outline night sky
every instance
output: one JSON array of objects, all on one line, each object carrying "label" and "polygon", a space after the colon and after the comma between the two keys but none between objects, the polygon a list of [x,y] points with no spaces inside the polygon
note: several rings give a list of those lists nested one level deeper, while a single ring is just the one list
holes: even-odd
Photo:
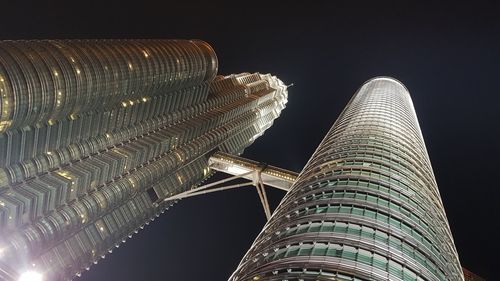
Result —
[{"label": "night sky", "polygon": [[[0,20],[0,39],[85,38],[134,38],[203,39],[213,46],[219,58],[219,74],[250,72],[272,73],[288,84],[293,82],[295,86],[289,89],[289,103],[272,127],[243,153],[246,157],[296,171],[301,169],[349,99],[363,82],[375,76],[386,75],[395,77],[404,83],[411,93],[462,264],[467,268],[491,281],[496,280],[499,265],[500,189],[498,178],[500,167],[500,6],[492,2],[462,4],[411,4],[398,2],[362,1],[304,1],[299,5],[284,1],[279,5],[256,1],[206,2],[199,4],[183,1],[158,3],[137,0],[133,2],[82,1],[77,4],[62,2],[2,4]],[[227,280],[265,223],[265,217],[255,188],[219,192],[183,200],[78,279],[83,281],[132,280]],[[273,209],[283,196],[283,192],[268,190]]]}]

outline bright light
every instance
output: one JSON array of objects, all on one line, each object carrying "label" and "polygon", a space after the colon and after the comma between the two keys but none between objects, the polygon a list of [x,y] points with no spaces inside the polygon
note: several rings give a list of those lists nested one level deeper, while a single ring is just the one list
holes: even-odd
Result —
[{"label": "bright light", "polygon": [[239,175],[244,174],[248,172],[249,172],[249,170],[241,168],[237,166],[231,166],[233,165],[227,167],[228,174],[229,173],[233,175]]},{"label": "bright light", "polygon": [[42,275],[40,273],[32,271],[27,271],[20,276],[19,281],[43,281]]}]

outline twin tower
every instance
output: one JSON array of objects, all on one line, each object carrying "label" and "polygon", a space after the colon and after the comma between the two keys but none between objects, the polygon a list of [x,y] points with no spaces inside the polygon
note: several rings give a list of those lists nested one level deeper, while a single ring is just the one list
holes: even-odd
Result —
[{"label": "twin tower", "polygon": [[[287,104],[287,86],[274,76],[245,73],[223,76],[217,75],[218,62],[213,50],[206,42],[194,40],[49,40],[45,41],[0,41],[0,280],[55,280],[68,280],[88,268],[174,204],[169,198],[192,189],[213,173],[208,167],[208,159],[216,150],[238,155],[270,126]],[[363,84],[336,121],[231,277],[230,281],[283,280],[329,280],[348,281],[389,280],[414,281],[463,280],[461,268],[409,92],[400,82],[392,78],[379,77]]]}]

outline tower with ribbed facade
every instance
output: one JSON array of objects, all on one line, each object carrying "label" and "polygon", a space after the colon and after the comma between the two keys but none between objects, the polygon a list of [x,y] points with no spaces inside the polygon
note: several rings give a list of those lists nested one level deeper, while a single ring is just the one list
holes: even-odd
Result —
[{"label": "tower with ribbed facade", "polygon": [[43,41],[0,41],[0,280],[17,280],[24,271],[43,272],[43,280],[68,280],[91,266],[175,203],[169,197],[193,188],[212,173],[207,166],[210,155],[218,150],[238,155],[270,126],[287,103],[287,87],[275,76],[244,73],[236,75],[217,76],[218,63],[215,53],[207,43],[195,40],[47,40]]},{"label": "tower with ribbed facade", "polygon": [[379,77],[365,82],[353,97],[325,137],[283,200],[253,244],[230,279],[232,281],[278,280],[399,281],[459,281],[464,279],[451,233],[409,92],[398,80],[386,77]]}]

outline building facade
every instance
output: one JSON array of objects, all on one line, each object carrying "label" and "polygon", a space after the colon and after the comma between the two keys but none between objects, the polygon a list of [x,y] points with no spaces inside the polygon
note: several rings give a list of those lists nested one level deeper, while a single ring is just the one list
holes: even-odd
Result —
[{"label": "building facade", "polygon": [[398,80],[386,77],[379,77],[364,83],[350,101],[321,143],[291,188],[257,238],[230,279],[232,281],[278,280],[399,281],[459,281],[464,280],[458,257],[435,179],[409,92]]},{"label": "building facade", "polygon": [[167,198],[194,187],[211,174],[207,165],[210,155],[217,150],[239,154],[268,128],[287,103],[287,87],[275,76],[245,73],[223,77],[217,75],[218,62],[213,49],[205,42],[194,40],[46,40],[42,41],[1,41],[0,47],[0,280],[16,280],[25,272],[37,272],[46,280],[69,280],[95,263],[175,203]]}]

